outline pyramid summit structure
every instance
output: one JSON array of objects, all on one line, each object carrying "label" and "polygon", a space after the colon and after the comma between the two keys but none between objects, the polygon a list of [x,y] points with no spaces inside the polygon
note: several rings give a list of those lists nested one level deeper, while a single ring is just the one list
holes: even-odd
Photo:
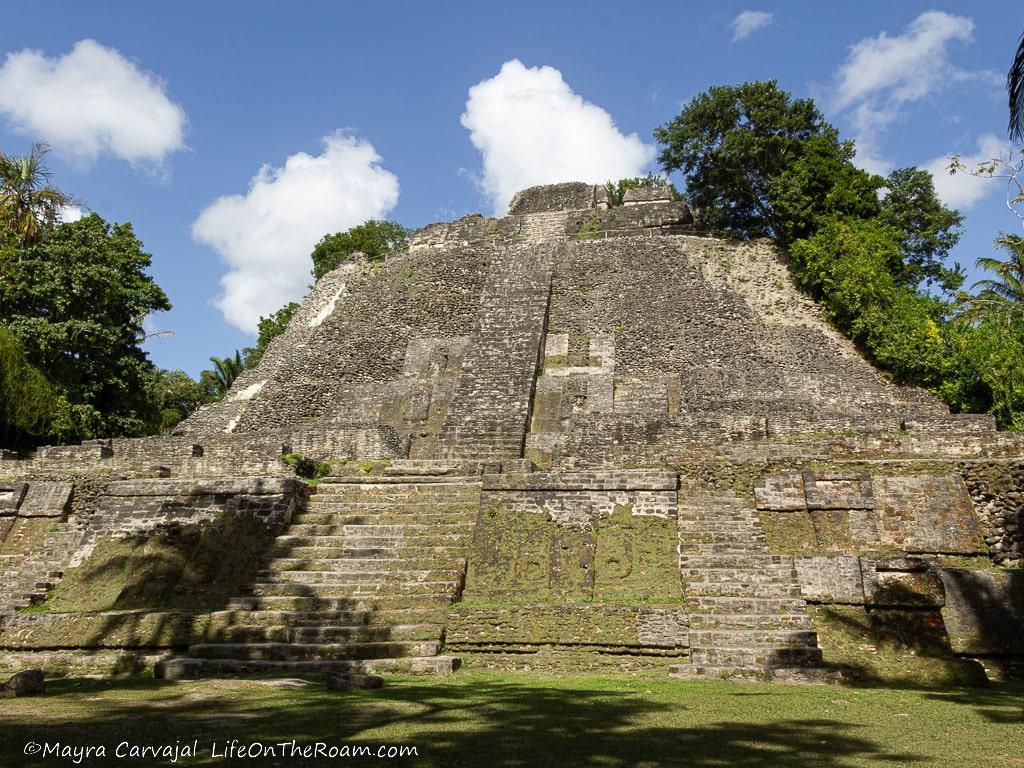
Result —
[{"label": "pyramid summit structure", "polygon": [[[830,616],[852,616],[872,630],[929,636],[949,664],[997,674],[1024,659],[1024,581],[1010,567],[1021,563],[1024,441],[984,416],[953,415],[928,391],[896,385],[872,366],[791,281],[784,254],[767,241],[740,242],[708,236],[696,213],[666,188],[635,189],[614,206],[604,187],[571,182],[520,191],[501,220],[477,215],[428,226],[382,263],[355,257],[319,280],[286,329],[220,402],[201,408],[168,436],[42,448],[30,457],[6,455],[0,469],[5,559],[0,636],[9,658],[44,645],[59,627],[66,639],[53,664],[100,666],[154,661],[165,677],[352,669],[450,672],[463,663],[497,668],[655,670],[681,677],[830,682],[852,672],[819,637]],[[140,608],[130,633],[110,612],[17,613],[18,607],[46,600],[117,542],[172,536],[176,525],[208,537],[248,521],[267,533],[218,604],[207,589],[203,610],[171,611],[157,599]],[[39,519],[58,529],[32,539]]]}]

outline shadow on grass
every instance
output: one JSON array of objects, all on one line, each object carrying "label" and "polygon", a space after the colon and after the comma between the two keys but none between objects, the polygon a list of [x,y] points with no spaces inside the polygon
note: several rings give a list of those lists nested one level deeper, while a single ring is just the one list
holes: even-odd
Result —
[{"label": "shadow on grass", "polygon": [[[928,758],[916,754],[896,754],[859,732],[859,726],[830,719],[769,719],[754,714],[747,722],[710,722],[696,707],[660,702],[637,691],[553,688],[534,684],[477,682],[456,686],[440,682],[394,683],[379,691],[337,695],[313,683],[299,690],[266,689],[234,698],[224,689],[197,696],[194,688],[156,681],[65,681],[51,683],[51,695],[38,700],[39,709],[19,708],[19,714],[0,715],[5,745],[0,748],[0,764],[34,768],[58,764],[52,759],[34,759],[20,754],[26,741],[73,744],[107,744],[108,755],[122,739],[144,744],[171,744],[198,739],[206,749],[212,740],[273,743],[294,739],[302,743],[415,745],[419,754],[407,763],[430,766],[590,766],[608,768],[631,766],[779,766],[814,768],[921,762]],[[243,761],[249,765],[299,765],[279,758]],[[87,763],[96,766],[124,764],[109,758]],[[36,715],[46,712],[45,724]]]},{"label": "shadow on grass", "polygon": [[971,688],[961,688],[953,690],[934,690],[925,694],[930,699],[974,708],[979,716],[990,722],[998,724],[1017,724],[1024,730],[1024,681],[1015,681],[993,686],[985,689]]}]

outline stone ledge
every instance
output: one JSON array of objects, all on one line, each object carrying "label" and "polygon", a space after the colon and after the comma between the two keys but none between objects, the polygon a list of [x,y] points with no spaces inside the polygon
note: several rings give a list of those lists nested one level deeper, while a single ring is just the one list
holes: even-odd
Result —
[{"label": "stone ledge", "polygon": [[647,470],[602,470],[588,472],[534,472],[523,475],[499,475],[491,474],[483,476],[483,490],[534,491],[615,490],[650,490],[673,491],[678,490],[679,478],[675,473]]},{"label": "stone ledge", "polygon": [[288,493],[294,489],[296,483],[295,479],[270,476],[261,477],[207,478],[168,478],[129,480],[122,480],[109,483],[104,487],[103,494],[107,496],[188,496],[214,494],[246,494],[255,495]]}]

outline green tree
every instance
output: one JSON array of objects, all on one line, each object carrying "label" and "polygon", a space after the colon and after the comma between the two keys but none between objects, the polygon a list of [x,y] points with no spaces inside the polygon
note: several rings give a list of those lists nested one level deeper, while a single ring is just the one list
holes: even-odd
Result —
[{"label": "green tree", "polygon": [[36,143],[32,148],[29,155],[18,157],[0,153],[0,223],[16,233],[23,247],[28,247],[40,241],[46,231],[57,223],[62,209],[74,202],[72,198],[51,184],[52,175],[46,166],[45,159],[48,149],[47,145]]},{"label": "green tree", "polygon": [[314,276],[317,280],[346,261],[350,254],[359,251],[365,253],[371,261],[383,260],[387,254],[406,249],[411,231],[396,222],[371,220],[346,231],[324,236],[311,253]]},{"label": "green tree", "polygon": [[98,435],[141,435],[156,427],[159,418],[149,387],[152,365],[138,343],[144,336],[141,323],[148,313],[171,308],[166,296],[146,272],[151,260],[129,224],[111,225],[93,213],[75,222],[56,226],[46,238],[21,252],[16,259],[6,259],[0,275],[0,319],[18,338],[30,363],[38,368],[68,405],[57,430],[63,439],[94,437]]},{"label": "green tree", "polygon": [[963,282],[963,274],[957,266],[950,268],[945,266],[946,257],[960,239],[963,218],[959,212],[948,208],[940,201],[935,192],[933,179],[930,172],[911,167],[894,170],[885,180],[886,192],[881,205],[881,220],[900,232],[900,245],[903,255],[903,264],[899,274],[908,285],[916,285],[921,282],[936,283],[945,290],[955,290]]},{"label": "green tree", "polygon": [[855,218],[872,218],[879,215],[881,208],[877,193],[885,183],[882,178],[865,172],[853,165],[854,149],[852,143],[838,141],[838,134],[829,125],[824,134],[811,137],[800,146],[798,155],[781,170],[764,181],[765,199],[770,208],[773,221],[773,236],[782,246],[812,235],[826,218],[840,216]]},{"label": "green tree", "polygon": [[670,123],[654,132],[657,139],[664,145],[660,157],[665,172],[683,171],[689,201],[700,210],[704,221],[714,228],[745,238],[768,236],[783,246],[813,235],[823,223],[835,217],[869,219],[877,217],[899,230],[904,265],[893,272],[912,286],[924,280],[952,291],[963,280],[958,269],[945,268],[944,259],[960,237],[961,216],[939,202],[929,173],[915,168],[897,169],[886,180],[854,166],[854,143],[840,139],[838,131],[826,121],[811,99],[794,99],[772,81],[713,87],[690,102]]},{"label": "green tree", "polygon": [[793,99],[773,81],[745,83],[739,86],[716,86],[691,100],[675,118],[653,133],[663,147],[659,159],[665,172],[681,171],[686,179],[686,198],[700,210],[704,221],[713,228],[744,237],[766,236],[781,239],[786,231],[775,210],[770,182],[802,156],[806,143],[814,137],[827,142],[837,152],[843,150],[836,133],[810,99]]},{"label": "green tree", "polygon": [[47,433],[58,411],[58,405],[56,393],[41,372],[29,363],[18,339],[8,328],[0,325],[0,437],[3,447],[14,448],[28,445]]},{"label": "green tree", "polygon": [[249,369],[254,368],[258,365],[271,341],[285,331],[292,318],[300,307],[299,303],[291,302],[265,318],[261,315],[258,325],[258,337],[256,347],[248,349],[245,358],[245,367]]},{"label": "green tree", "polygon": [[234,356],[225,358],[213,357],[209,358],[214,368],[209,372],[213,374],[212,379],[208,379],[212,383],[215,399],[222,399],[227,393],[237,377],[246,369],[241,352],[236,350]]},{"label": "green tree", "polygon": [[167,433],[178,423],[192,414],[203,405],[213,401],[214,395],[211,387],[195,380],[182,370],[154,370],[151,385],[152,396],[160,415],[160,433]]},{"label": "green tree", "polygon": [[790,248],[792,270],[796,282],[820,302],[835,325],[860,346],[871,359],[903,382],[932,386],[940,383],[945,363],[941,326],[947,307],[942,301],[914,290],[899,279],[896,272],[902,263],[901,234],[897,229],[877,219],[850,219],[836,218],[826,223],[812,237],[796,241]]},{"label": "green tree", "polygon": [[1024,430],[1024,313],[991,314],[979,322],[959,321],[950,324],[946,331],[947,344],[949,351],[948,374],[937,390],[937,394],[955,412],[987,413],[993,416],[1000,428],[1020,431]]},{"label": "green tree", "polygon": [[1006,252],[1008,258],[982,257],[976,260],[977,267],[993,273],[994,278],[986,278],[978,281],[971,287],[979,293],[968,301],[978,314],[986,315],[1019,313],[1024,307],[1024,238],[1014,235],[1004,235],[996,240],[996,244]]}]

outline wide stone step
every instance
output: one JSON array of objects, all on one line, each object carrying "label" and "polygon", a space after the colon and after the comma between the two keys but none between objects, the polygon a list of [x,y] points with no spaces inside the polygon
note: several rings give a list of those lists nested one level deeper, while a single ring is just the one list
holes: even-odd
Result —
[{"label": "wide stone step", "polygon": [[678,551],[681,557],[688,558],[761,556],[769,554],[767,543],[756,541],[689,542],[681,539],[678,546]]},{"label": "wide stone step", "polygon": [[334,626],[376,626],[418,624],[443,624],[446,618],[446,607],[429,608],[402,608],[382,610],[322,610],[298,611],[276,610],[226,610],[212,613],[210,627],[215,628],[234,626],[280,626],[303,627]]},{"label": "wide stone step", "polygon": [[391,511],[382,513],[355,511],[349,509],[342,511],[316,511],[304,512],[293,517],[292,525],[353,525],[357,524],[378,525],[401,523],[426,524],[450,524],[471,525],[475,523],[476,513],[458,513],[434,511],[418,512]]},{"label": "wide stone step", "polygon": [[408,558],[412,559],[449,558],[464,556],[465,546],[412,547],[402,546],[374,547],[353,547],[348,544],[327,546],[279,546],[274,548],[273,555],[285,559],[383,559],[387,560]]},{"label": "wide stone step", "polygon": [[369,674],[403,673],[410,674],[439,675],[451,674],[461,666],[458,657],[448,656],[336,660],[278,661],[242,659],[221,659],[175,658],[158,663],[155,671],[158,678],[168,680],[193,679],[205,677],[266,676],[279,678],[294,677],[319,677],[326,672],[351,672]]},{"label": "wide stone step", "polygon": [[345,597],[358,598],[381,595],[400,596],[452,594],[458,589],[459,581],[443,581],[442,582],[392,583],[312,584],[261,582],[255,584],[253,590],[254,596],[315,597],[340,599]]},{"label": "wide stone step", "polygon": [[410,523],[366,524],[322,525],[304,524],[291,524],[288,529],[288,536],[381,536],[439,534],[453,534],[472,533],[474,525],[470,523],[448,523],[428,524],[409,522]]},{"label": "wide stone step", "polygon": [[190,646],[189,655],[201,658],[235,659],[281,661],[393,658],[409,656],[427,656],[436,655],[441,647],[438,641],[385,641],[358,643],[204,643]]},{"label": "wide stone step", "polygon": [[810,630],[812,626],[812,620],[805,613],[779,614],[737,614],[724,613],[720,614],[691,614],[690,619],[690,632],[703,629],[777,629]]},{"label": "wide stone step", "polygon": [[381,534],[366,533],[346,535],[333,535],[305,536],[285,534],[279,536],[274,540],[277,547],[289,545],[328,547],[332,546],[339,547],[345,545],[352,547],[369,548],[395,546],[447,546],[468,545],[472,539],[471,533],[424,535],[397,533]]},{"label": "wide stone step", "polygon": [[722,680],[736,682],[770,682],[792,684],[809,684],[813,685],[836,684],[842,681],[842,675],[838,671],[820,667],[780,667],[766,668],[758,666],[721,666],[698,664],[678,664],[669,667],[669,677],[680,680]]},{"label": "wide stone step", "polygon": [[704,557],[691,556],[683,558],[682,567],[701,568],[745,568],[749,570],[762,570],[768,568],[779,568],[783,567],[794,568],[794,561],[792,556],[747,553],[740,557],[735,557],[728,555],[711,554]]},{"label": "wide stone step", "polygon": [[757,525],[761,519],[756,511],[749,509],[730,509],[697,515],[680,510],[679,521],[679,527],[684,528],[699,526],[714,526],[722,523],[739,522]]},{"label": "wide stone step", "polygon": [[229,610],[325,611],[352,611],[385,612],[393,610],[420,609],[446,609],[454,600],[454,595],[446,592],[436,592],[410,595],[352,596],[353,595],[333,596],[273,594],[258,596],[239,597],[231,599],[225,607]]},{"label": "wide stone step", "polygon": [[452,483],[439,484],[431,482],[417,483],[392,482],[361,482],[355,483],[321,482],[310,500],[385,502],[405,502],[428,501],[469,502],[479,497],[481,486]]},{"label": "wide stone step", "polygon": [[403,570],[340,571],[330,570],[275,570],[258,572],[257,577],[261,583],[280,583],[319,585],[375,584],[380,585],[398,584],[402,585],[432,582],[457,582],[461,577],[462,569],[408,569]]},{"label": "wide stone step", "polygon": [[689,632],[689,640],[691,647],[713,648],[722,647],[743,647],[748,648],[771,647],[805,647],[818,648],[817,634],[811,630],[800,631],[760,629],[751,630],[743,629],[709,629],[695,630],[691,628]]},{"label": "wide stone step", "polygon": [[443,557],[436,556],[425,558],[401,558],[397,557],[385,558],[276,558],[269,560],[266,571],[323,571],[346,572],[362,571],[399,572],[428,568],[437,569],[460,570],[464,568],[466,563],[466,557]]},{"label": "wide stone step", "polygon": [[821,649],[808,647],[779,647],[775,648],[759,647],[699,647],[691,646],[690,653],[692,663],[716,666],[761,666],[766,667],[819,666],[823,663]]},{"label": "wide stone step", "polygon": [[798,579],[796,570],[792,563],[788,564],[771,564],[755,569],[739,566],[735,562],[729,567],[704,567],[703,563],[696,567],[684,567],[679,570],[685,582],[728,583],[743,582],[766,583],[773,582],[787,584],[796,584]]},{"label": "wide stone step", "polygon": [[688,596],[687,601],[693,614],[715,615],[745,613],[763,615],[782,615],[789,614],[806,615],[805,610],[806,603],[802,600],[794,597],[757,597],[750,595],[731,596],[725,595]]},{"label": "wide stone step", "polygon": [[205,638],[206,642],[241,643],[292,643],[307,644],[326,643],[331,644],[405,641],[440,641],[444,629],[438,624],[417,624],[413,625],[302,626],[274,625],[234,625],[212,628]]},{"label": "wide stone step", "polygon": [[687,597],[737,597],[766,598],[799,597],[801,593],[799,585],[790,583],[755,583],[751,581],[721,582],[710,583],[706,582],[684,581],[684,590]]},{"label": "wide stone step", "polygon": [[739,543],[754,542],[765,540],[766,536],[757,528],[743,529],[717,528],[700,531],[687,531],[681,529],[679,533],[681,542],[694,543]]}]

